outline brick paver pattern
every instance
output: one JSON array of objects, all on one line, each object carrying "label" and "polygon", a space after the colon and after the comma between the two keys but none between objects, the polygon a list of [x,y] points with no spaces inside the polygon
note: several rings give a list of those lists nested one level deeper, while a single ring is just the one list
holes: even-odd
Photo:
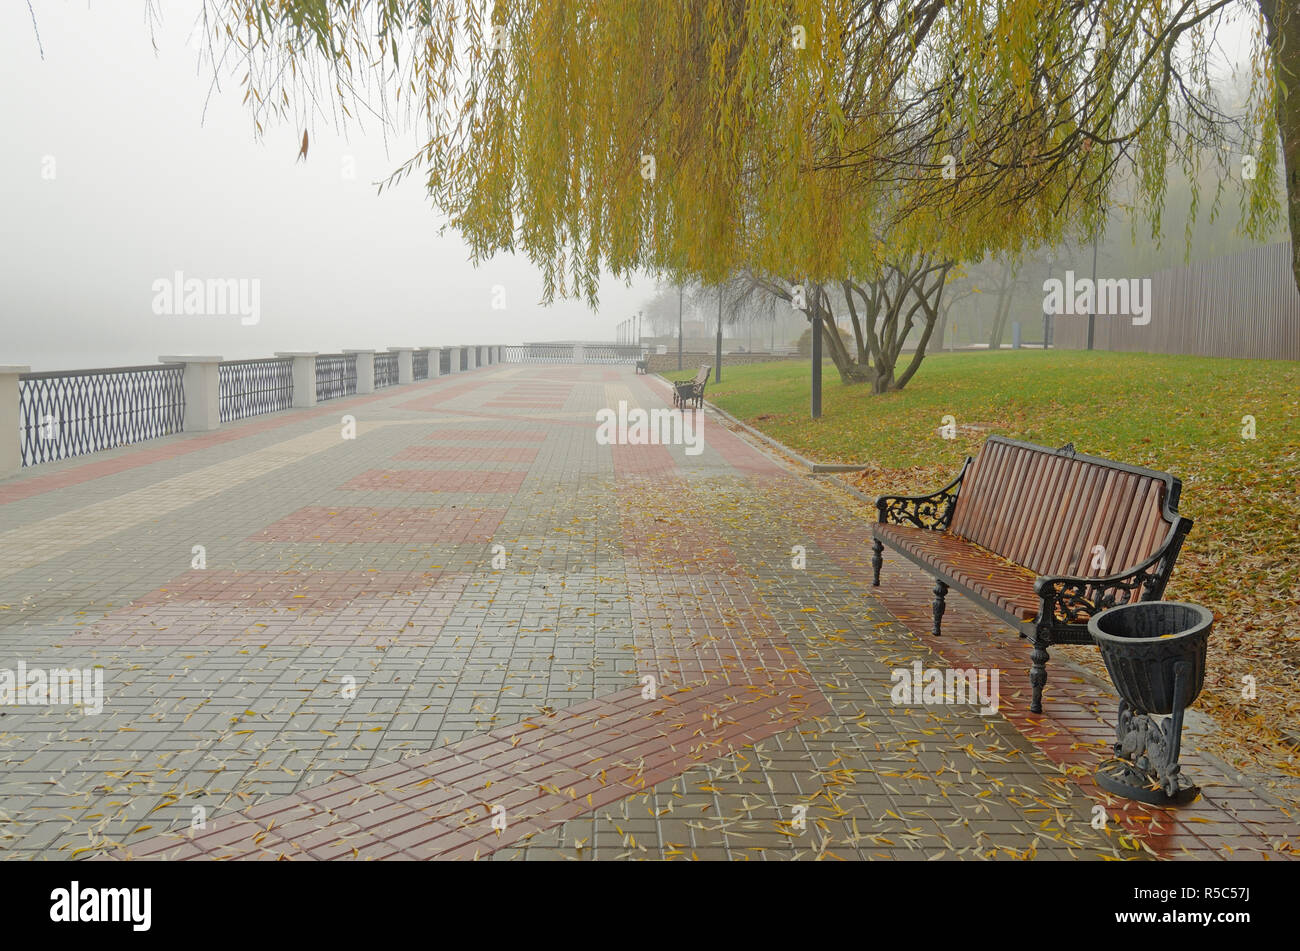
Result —
[{"label": "brick paver pattern", "polygon": [[[1300,835],[1284,808],[1236,782],[1192,746],[1183,759],[1204,795],[1179,811],[1142,807],[1107,796],[1090,779],[1110,743],[1117,701],[1108,686],[1059,661],[1052,666],[1044,716],[1028,714],[1028,645],[954,594],[940,639],[929,636],[929,579],[889,558],[881,588],[870,587],[868,509],[834,486],[800,472],[701,410],[702,453],[679,444],[601,445],[595,413],[605,407],[666,408],[667,385],[619,366],[494,366],[37,468],[0,484],[0,669],[103,668],[103,712],[71,706],[0,706],[0,856],[16,859],[507,859],[1012,859],[1291,858]],[[921,666],[999,671],[999,705],[894,703],[894,674]]]}]

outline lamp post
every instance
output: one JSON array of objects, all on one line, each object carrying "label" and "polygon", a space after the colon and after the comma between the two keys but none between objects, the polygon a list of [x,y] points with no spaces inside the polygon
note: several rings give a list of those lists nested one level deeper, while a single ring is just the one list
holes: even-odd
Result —
[{"label": "lamp post", "polygon": [[682,285],[679,285],[679,316],[678,339],[678,369],[680,372],[683,368],[683,324],[682,320],[683,304],[683,290]]},{"label": "lamp post", "polygon": [[1094,333],[1097,302],[1096,286],[1099,230],[1094,230],[1092,277],[1092,305],[1089,312],[1087,330],[1087,344],[1086,349],[1090,351],[1094,349]]},{"label": "lamp post", "polygon": [[722,347],[723,287],[719,285],[718,312],[718,318],[716,338],[715,369],[715,383],[721,383]]},{"label": "lamp post", "polygon": [[822,414],[822,317],[819,302],[814,307],[812,323],[811,354],[811,418],[819,419]]}]

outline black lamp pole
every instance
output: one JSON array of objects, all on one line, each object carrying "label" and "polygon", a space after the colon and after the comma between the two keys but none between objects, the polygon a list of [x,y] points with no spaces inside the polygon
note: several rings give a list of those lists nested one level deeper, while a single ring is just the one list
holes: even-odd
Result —
[{"label": "black lamp pole", "polygon": [[818,420],[822,414],[822,317],[819,305],[815,306],[812,323],[811,358],[811,417]]},{"label": "black lamp pole", "polygon": [[715,383],[721,383],[722,349],[722,333],[723,289],[720,284],[719,293],[718,318],[716,340],[715,365]]},{"label": "black lamp pole", "polygon": [[680,372],[683,368],[683,326],[682,321],[683,299],[683,288],[679,284],[679,313],[678,356],[678,369]]}]

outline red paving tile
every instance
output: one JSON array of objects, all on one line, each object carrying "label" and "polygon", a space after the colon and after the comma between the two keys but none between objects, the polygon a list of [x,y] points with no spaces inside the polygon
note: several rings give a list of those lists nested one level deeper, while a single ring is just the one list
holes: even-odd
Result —
[{"label": "red paving tile", "polygon": [[522,447],[489,447],[485,446],[465,447],[438,446],[412,446],[397,453],[392,458],[398,461],[428,461],[451,462],[468,464],[495,463],[532,463],[537,459],[538,449]]},{"label": "red paving tile", "polygon": [[471,394],[485,386],[495,382],[490,375],[457,383],[443,384],[433,391],[424,393],[413,399],[394,404],[394,408],[399,409],[430,412],[438,410],[446,403]]},{"label": "red paving tile", "polygon": [[499,429],[446,429],[438,430],[426,437],[426,441],[479,442],[544,442],[549,437],[547,433],[528,430],[503,428]]},{"label": "red paving tile", "polygon": [[497,493],[514,493],[520,488],[526,476],[524,472],[500,470],[433,470],[405,469],[399,470],[371,469],[355,477],[340,487],[347,491],[448,492]]},{"label": "red paving tile", "polygon": [[632,476],[667,476],[679,472],[672,454],[665,445],[619,445],[611,445],[615,474],[620,480]]},{"label": "red paving tile", "polygon": [[250,541],[351,543],[368,542],[407,544],[414,542],[437,543],[485,542],[491,538],[505,514],[506,509],[457,507],[435,508],[403,507],[381,508],[362,506],[308,506],[297,511],[249,537]]},{"label": "red paving tile", "polygon": [[432,645],[468,585],[468,575],[437,570],[414,572],[336,571],[278,572],[207,569],[184,573],[167,586],[157,589],[59,641],[64,645],[201,645],[230,643],[341,645]]}]

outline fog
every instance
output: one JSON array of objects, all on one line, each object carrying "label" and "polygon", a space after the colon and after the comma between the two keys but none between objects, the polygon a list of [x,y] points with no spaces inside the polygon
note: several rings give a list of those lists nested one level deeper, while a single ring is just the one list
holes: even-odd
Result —
[{"label": "fog", "polygon": [[[375,185],[418,149],[417,133],[387,134],[374,121],[340,130],[326,117],[311,118],[308,158],[297,162],[302,128],[271,126],[259,142],[235,81],[216,91],[189,40],[199,7],[197,0],[166,0],[162,22],[150,29],[143,0],[75,3],[33,2],[40,45],[26,2],[0,4],[0,53],[6,65],[0,112],[5,146],[0,151],[0,327],[0,364],[27,364],[38,370],[152,363],[162,354],[218,354],[227,358],[269,356],[278,350],[319,350],[575,339],[614,340],[616,325],[636,311],[653,289],[651,280],[603,282],[599,314],[574,299],[543,308],[538,270],[522,256],[499,256],[475,268],[456,233],[437,234],[442,223],[415,177],[377,196]],[[179,273],[189,279],[258,282],[258,318],[155,314],[156,283]]]}]

